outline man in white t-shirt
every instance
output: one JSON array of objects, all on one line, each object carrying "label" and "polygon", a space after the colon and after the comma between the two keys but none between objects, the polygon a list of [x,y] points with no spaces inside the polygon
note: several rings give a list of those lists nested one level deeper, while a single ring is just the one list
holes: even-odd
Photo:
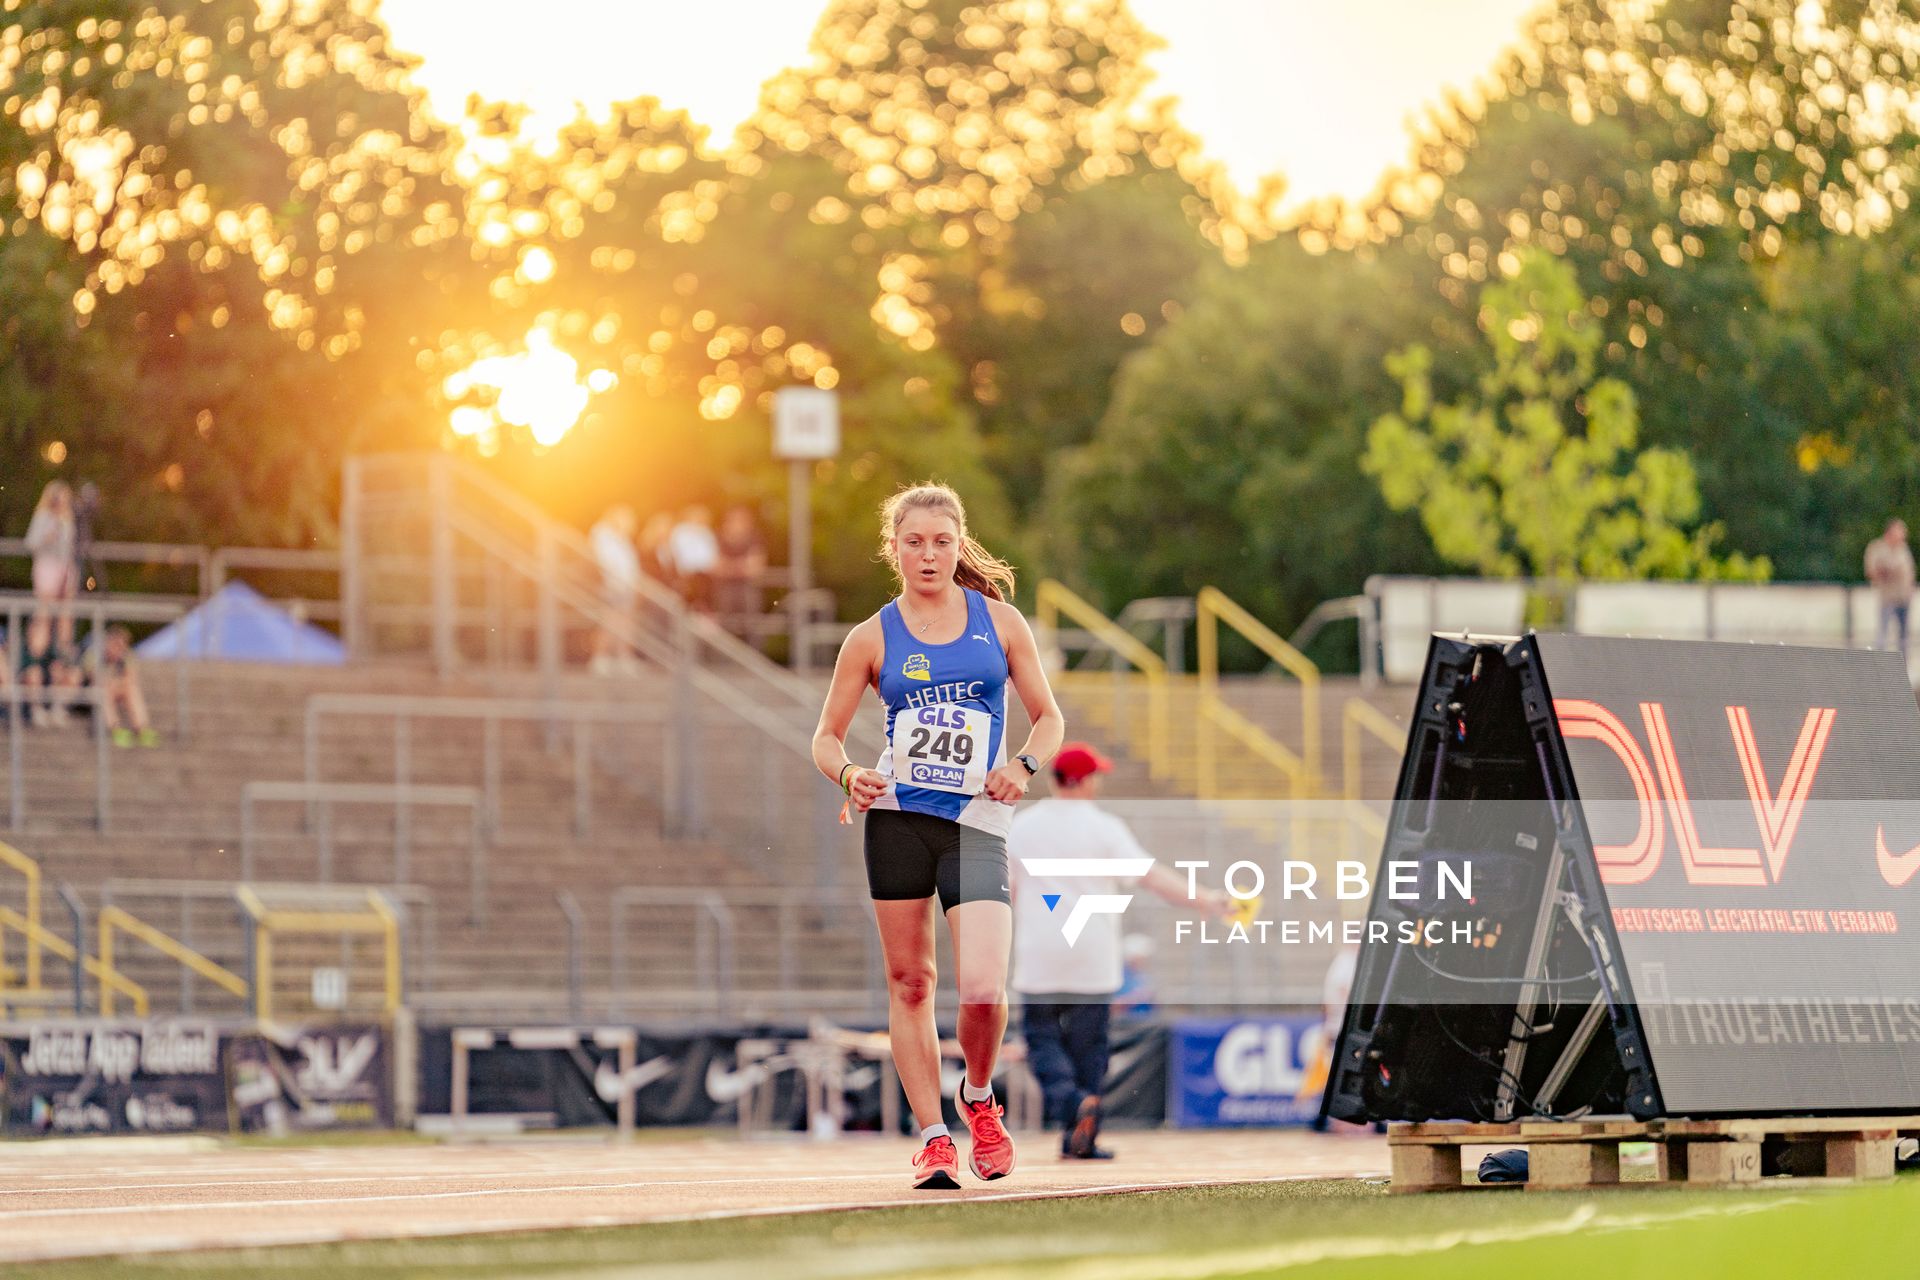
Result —
[{"label": "man in white t-shirt", "polygon": [[1152,860],[1123,821],[1093,803],[1111,763],[1085,742],[1066,743],[1052,761],[1053,795],[1016,813],[1008,840],[1014,915],[1013,989],[1021,995],[1028,1064],[1042,1087],[1047,1120],[1063,1124],[1062,1158],[1107,1159],[1112,1154],[1097,1145],[1106,1072],[1111,1002],[1123,978],[1121,915],[1092,914],[1074,943],[1068,944],[1062,925],[1077,898],[1144,887],[1170,902],[1223,918],[1233,910],[1232,899],[1217,890],[1201,890],[1198,901],[1189,900],[1185,876],[1157,863],[1138,877],[1040,876],[1027,871],[1022,859]]},{"label": "man in white t-shirt", "polygon": [[669,534],[668,545],[680,582],[681,590],[689,606],[704,615],[713,612],[714,575],[721,563],[721,548],[712,523],[711,513],[706,507],[695,505],[687,508]]}]

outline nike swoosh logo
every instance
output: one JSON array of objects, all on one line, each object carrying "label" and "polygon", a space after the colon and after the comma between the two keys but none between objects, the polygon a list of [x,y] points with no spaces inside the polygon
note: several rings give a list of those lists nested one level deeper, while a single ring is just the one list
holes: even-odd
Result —
[{"label": "nike swoosh logo", "polygon": [[760,1084],[793,1067],[793,1060],[785,1055],[775,1055],[730,1071],[720,1059],[710,1061],[705,1078],[705,1085],[710,1100],[720,1104],[737,1101]]},{"label": "nike swoosh logo", "polygon": [[617,1101],[622,1092],[637,1093],[651,1084],[672,1075],[675,1069],[674,1059],[667,1055],[660,1055],[636,1066],[623,1076],[614,1066],[602,1062],[596,1070],[594,1083],[597,1096],[604,1102],[612,1103]]},{"label": "nike swoosh logo", "polygon": [[1876,865],[1886,883],[1893,887],[1901,887],[1920,872],[1920,844],[1901,854],[1893,854],[1886,845],[1883,826],[1876,826]]}]

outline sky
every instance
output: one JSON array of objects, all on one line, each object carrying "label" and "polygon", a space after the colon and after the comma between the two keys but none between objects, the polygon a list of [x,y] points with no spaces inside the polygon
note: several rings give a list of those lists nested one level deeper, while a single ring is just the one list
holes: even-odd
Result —
[{"label": "sky", "polygon": [[[1362,197],[1410,152],[1410,125],[1447,86],[1468,87],[1518,38],[1521,21],[1541,0],[1130,0],[1135,14],[1168,44],[1149,61],[1158,74],[1149,94],[1179,99],[1179,117],[1246,192],[1273,173],[1287,179],[1289,203],[1329,196]],[[533,106],[536,126],[554,127],[572,115],[577,100],[596,114],[609,103],[649,94],[709,127],[718,148],[755,106],[760,85],[782,68],[807,61],[807,43],[821,6],[805,0],[470,0],[383,0],[382,10],[397,47],[424,60],[417,76],[439,115],[458,119],[469,92]]]}]

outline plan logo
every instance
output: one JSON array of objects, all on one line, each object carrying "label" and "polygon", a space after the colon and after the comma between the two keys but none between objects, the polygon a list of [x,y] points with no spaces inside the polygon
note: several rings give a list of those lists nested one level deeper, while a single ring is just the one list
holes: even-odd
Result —
[{"label": "plan logo", "polygon": [[902,668],[902,674],[906,679],[924,682],[931,682],[929,658],[923,654],[912,654],[905,659]]},{"label": "plan logo", "polygon": [[[1086,879],[1112,880],[1116,879],[1135,880],[1146,875],[1154,865],[1152,858],[1083,859],[1071,858],[1022,858],[1021,862],[1029,875],[1057,880]],[[1087,925],[1095,915],[1121,915],[1132,900],[1132,894],[1095,893],[1076,898],[1063,921],[1063,936],[1070,947],[1075,945]],[[1065,895],[1055,893],[1041,895],[1049,912],[1056,911]]]}]

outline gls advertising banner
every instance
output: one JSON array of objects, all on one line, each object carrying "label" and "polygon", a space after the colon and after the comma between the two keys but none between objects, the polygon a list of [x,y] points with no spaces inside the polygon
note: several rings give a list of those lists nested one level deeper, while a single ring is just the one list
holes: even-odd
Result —
[{"label": "gls advertising banner", "polygon": [[225,1081],[221,1066],[219,1032],[210,1022],[174,1021],[141,1024],[77,1021],[29,1025],[0,1036],[0,1090],[4,1090],[4,1130],[11,1135],[171,1133],[227,1128]]},{"label": "gls advertising banner", "polygon": [[1169,1117],[1176,1127],[1237,1127],[1306,1124],[1317,1115],[1321,1090],[1310,1082],[1310,1071],[1327,1033],[1319,1014],[1233,1019],[1176,1020],[1170,1034]]}]

